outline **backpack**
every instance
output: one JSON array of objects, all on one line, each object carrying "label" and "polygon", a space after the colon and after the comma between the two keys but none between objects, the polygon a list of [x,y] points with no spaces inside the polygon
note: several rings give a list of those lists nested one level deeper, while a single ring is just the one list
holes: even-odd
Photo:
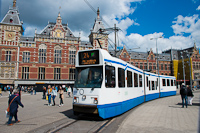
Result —
[{"label": "backpack", "polygon": [[187,89],[184,85],[181,89],[181,95],[187,95]]}]

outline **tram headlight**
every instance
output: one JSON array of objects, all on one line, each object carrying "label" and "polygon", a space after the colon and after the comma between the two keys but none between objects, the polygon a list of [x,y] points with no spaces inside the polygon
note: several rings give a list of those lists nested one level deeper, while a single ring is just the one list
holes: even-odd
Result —
[{"label": "tram headlight", "polygon": [[86,95],[83,95],[82,98],[84,101],[86,99]]},{"label": "tram headlight", "polygon": [[98,104],[98,99],[96,98],[94,98],[94,104]]},{"label": "tram headlight", "polygon": [[78,103],[78,98],[76,97],[74,97],[73,101],[74,103]]}]

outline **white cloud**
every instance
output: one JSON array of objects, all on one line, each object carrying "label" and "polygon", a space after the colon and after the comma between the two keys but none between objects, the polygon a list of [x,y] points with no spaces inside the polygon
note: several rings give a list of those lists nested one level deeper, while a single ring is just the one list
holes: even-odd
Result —
[{"label": "white cloud", "polygon": [[[63,23],[68,23],[69,28],[71,29],[75,36],[79,36],[80,28],[81,30],[81,41],[88,41],[89,39],[90,30],[93,26],[96,15],[83,0],[57,0],[55,3],[55,0],[43,0],[41,5],[41,0],[29,1],[25,0],[16,1],[19,8],[20,14],[20,19],[24,21],[25,32],[25,36],[34,36],[35,28],[37,28],[37,34],[48,24],[48,21],[55,22],[60,10]],[[127,36],[127,30],[130,26],[134,25],[141,26],[135,19],[131,19],[126,17],[134,13],[137,7],[131,7],[131,2],[135,2],[139,3],[144,0],[86,0],[94,7],[95,12],[98,7],[100,8],[100,14],[106,22],[111,27],[109,27],[104,23],[105,27],[108,28],[113,27],[115,23],[122,30],[118,33],[120,45],[125,45],[129,49],[145,52],[151,48],[156,52],[156,44],[155,40],[150,40],[151,37],[155,38],[165,34],[161,32],[157,33],[149,34],[143,36],[139,34],[135,33],[131,33]],[[200,39],[200,22],[199,15],[187,16],[178,15],[172,26],[175,35],[168,38],[159,38],[157,41],[159,51],[174,48],[180,49],[189,47],[193,45],[194,40],[196,40],[198,46],[199,45]],[[2,16],[8,11],[8,7],[12,4],[13,0],[2,0]],[[109,38],[114,41],[114,33],[110,33]],[[196,9],[200,11],[200,6]],[[133,49],[139,47],[141,49]],[[60,5],[62,7],[59,11]]]},{"label": "white cloud", "polygon": [[200,4],[197,9],[195,10],[200,10]]}]

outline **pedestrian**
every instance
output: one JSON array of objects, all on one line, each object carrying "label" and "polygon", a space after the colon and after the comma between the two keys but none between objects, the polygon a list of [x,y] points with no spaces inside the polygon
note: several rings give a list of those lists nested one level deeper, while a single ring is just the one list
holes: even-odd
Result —
[{"label": "pedestrian", "polygon": [[2,97],[2,89],[0,87],[0,94]]},{"label": "pedestrian", "polygon": [[53,106],[55,106],[55,99],[57,95],[57,92],[56,87],[55,89],[53,85],[52,90],[52,96],[53,102]]},{"label": "pedestrian", "polygon": [[51,101],[51,96],[52,90],[51,85],[48,85],[47,95],[48,97],[48,106],[52,106]]},{"label": "pedestrian", "polygon": [[64,97],[64,91],[60,85],[59,89],[58,93],[59,93],[60,102],[59,107],[64,105],[63,101]]},{"label": "pedestrian", "polygon": [[21,100],[22,88],[19,84],[18,86],[19,94]]},{"label": "pedestrian", "polygon": [[46,88],[47,87],[43,86],[43,99],[46,99]]},{"label": "pedestrian", "polygon": [[34,89],[34,95],[36,95],[37,86],[35,84]]},{"label": "pedestrian", "polygon": [[68,96],[71,97],[71,93],[72,91],[70,85],[68,88]]},{"label": "pedestrian", "polygon": [[5,85],[4,87],[4,91],[6,92],[7,91],[7,87]]},{"label": "pedestrian", "polygon": [[58,86],[56,84],[55,88],[58,93]]},{"label": "pedestrian", "polygon": [[68,90],[68,87],[67,86],[65,88],[67,94]]},{"label": "pedestrian", "polygon": [[187,91],[188,101],[188,105],[192,105],[193,96],[194,96],[191,88],[188,86]]},{"label": "pedestrian", "polygon": [[13,92],[13,88],[12,87],[8,87],[11,88],[9,90],[10,92],[9,96],[11,96]]},{"label": "pedestrian", "polygon": [[[184,108],[184,103],[187,109],[187,103],[188,105],[187,98],[187,89],[184,83],[183,82],[180,90],[180,91],[182,102],[182,108]],[[185,104],[184,102],[185,100]]]},{"label": "pedestrian", "polygon": [[18,119],[17,115],[18,109],[18,105],[20,105],[23,109],[24,105],[21,103],[20,98],[18,95],[19,95],[19,91],[16,89],[15,88],[13,92],[14,94],[9,97],[9,101],[8,101],[10,108],[10,112],[9,110],[10,114],[8,122],[9,127],[10,126],[14,124],[11,123],[13,116],[14,116],[16,124],[17,123],[21,121],[19,120]]},{"label": "pedestrian", "polygon": [[31,95],[33,95],[33,86],[31,86]]}]

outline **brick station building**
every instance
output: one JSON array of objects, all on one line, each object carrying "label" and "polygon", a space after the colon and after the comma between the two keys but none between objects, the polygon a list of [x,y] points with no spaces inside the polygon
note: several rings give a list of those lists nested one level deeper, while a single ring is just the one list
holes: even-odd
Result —
[{"label": "brick station building", "polygon": [[[97,15],[93,27],[89,36],[89,42],[81,41],[81,38],[74,36],[68,25],[62,22],[62,18],[60,12],[54,22],[49,22],[40,34],[35,29],[35,35],[32,37],[23,36],[23,23],[20,19],[19,15],[19,11],[16,5],[16,0],[13,0],[13,6],[10,7],[0,24],[0,88],[9,85],[25,85],[23,86],[32,85],[42,86],[47,84],[56,85],[73,85],[75,76],[75,56],[78,50],[91,49],[100,48],[96,38],[99,38],[102,48],[108,50],[108,33],[103,33],[99,34],[99,29],[105,29],[102,21],[100,17],[100,12],[98,8]],[[182,67],[182,61],[180,53],[182,51],[187,51],[191,52],[190,57],[190,68],[186,65],[186,80],[189,81],[188,70],[191,69],[193,82],[196,86],[200,84],[200,58],[199,51],[194,44],[194,47],[193,47],[182,50],[175,50],[173,49],[167,50],[157,55],[151,50],[147,52],[141,52],[127,51],[125,45],[122,50],[117,51],[117,57],[126,61],[135,66],[144,70],[149,70],[154,73],[158,72],[156,59],[158,56],[159,69],[159,73],[163,75],[173,75],[177,78],[179,82],[183,82]],[[188,57],[184,56],[184,62],[187,64]],[[114,51],[109,50],[110,54],[114,56]]]},{"label": "brick station building", "polygon": [[94,38],[103,36],[104,38],[99,39],[100,42],[103,48],[104,49],[108,50],[108,34],[104,34],[100,35],[97,31],[101,28],[104,29],[104,26],[100,17],[100,12],[98,8],[97,13],[97,17],[95,20],[94,25],[89,36],[89,42],[81,41],[79,37],[74,36],[68,25],[63,23],[59,12],[57,17],[56,22],[49,22],[46,26],[41,33],[37,33],[36,29],[34,37],[29,37],[23,36],[23,24],[20,20],[18,7],[17,9],[16,4],[16,0],[13,0],[13,6],[9,7],[9,10],[3,19],[0,24],[0,64],[0,80],[1,88],[6,85],[25,85],[23,86],[36,85],[41,86],[49,84],[54,85],[69,85],[73,86],[74,82],[75,74],[75,56],[78,50],[91,49],[95,48],[99,48],[98,41]]}]

